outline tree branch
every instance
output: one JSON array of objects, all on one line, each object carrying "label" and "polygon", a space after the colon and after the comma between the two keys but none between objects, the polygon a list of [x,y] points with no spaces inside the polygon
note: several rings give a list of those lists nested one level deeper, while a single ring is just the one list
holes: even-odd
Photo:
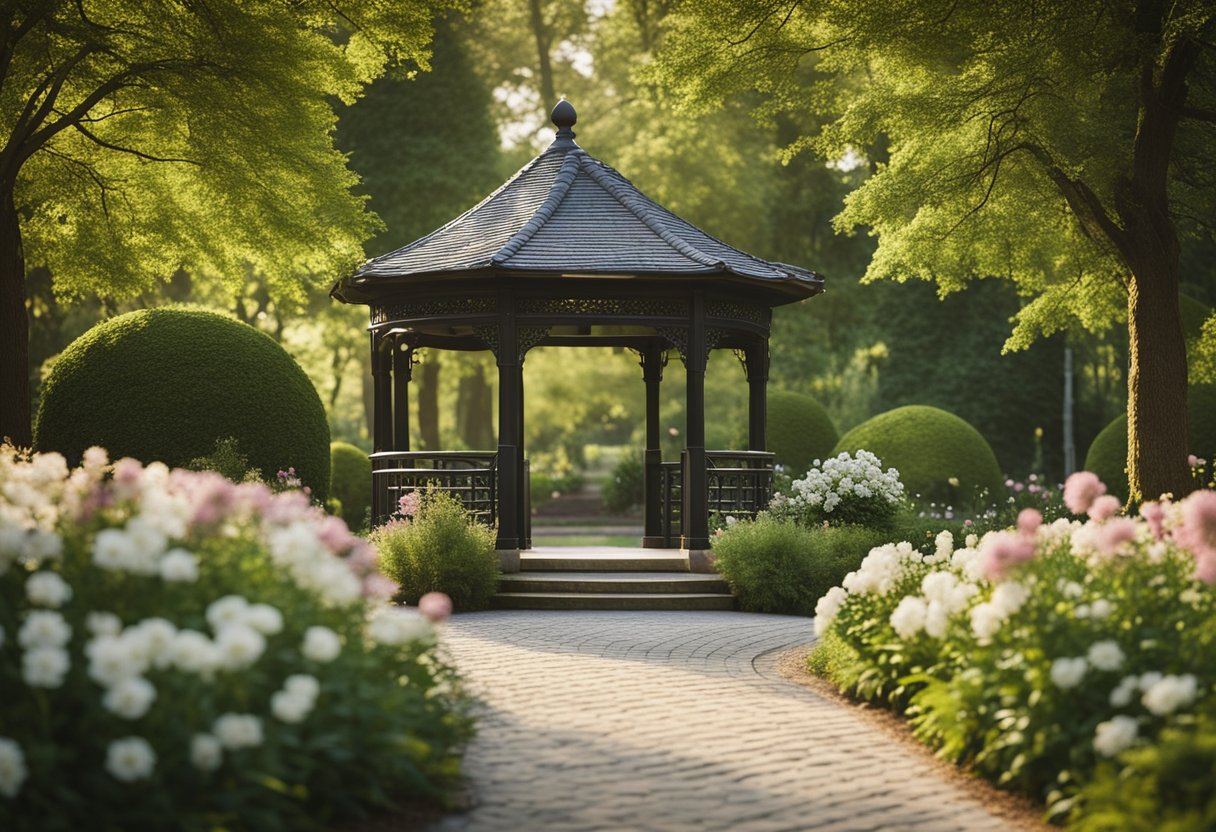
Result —
[{"label": "tree branch", "polygon": [[1184,106],[1179,110],[1181,117],[1212,123],[1216,123],[1216,109],[1211,109],[1188,106]]},{"label": "tree branch", "polygon": [[78,122],[71,125],[77,131],[101,147],[115,151],[129,154],[150,162],[169,162],[184,163],[201,166],[200,162],[186,158],[166,157],[159,157],[133,149],[110,143],[100,138]]},{"label": "tree branch", "polygon": [[1045,149],[1035,143],[1027,142],[1020,146],[1032,155],[1042,166],[1049,177],[1064,197],[1080,224],[1082,230],[1088,238],[1099,244],[1106,242],[1112,244],[1126,262],[1130,262],[1131,244],[1125,231],[1113,220],[1098,196],[1083,180],[1070,178]]}]

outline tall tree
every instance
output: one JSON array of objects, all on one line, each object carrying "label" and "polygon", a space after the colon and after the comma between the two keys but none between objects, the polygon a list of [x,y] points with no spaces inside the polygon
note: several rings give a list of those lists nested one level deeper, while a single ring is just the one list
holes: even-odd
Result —
[{"label": "tall tree", "polygon": [[[867,277],[935,279],[943,292],[958,289],[971,277],[1008,276],[1028,298],[1008,347],[1022,347],[1036,336],[1079,324],[1098,329],[1124,318],[1131,346],[1128,378],[1129,472],[1134,497],[1186,492],[1194,487],[1186,465],[1186,355],[1178,304],[1181,239],[1214,216],[1210,168],[1216,151],[1216,11],[1204,0],[1125,0],[1027,4],[1007,0],[903,0],[878,4],[857,0],[810,4],[787,0],[757,5],[688,0],[679,37],[672,38],[658,74],[685,101],[711,106],[732,90],[762,88],[777,108],[811,108],[840,114],[828,127],[799,141],[839,159],[883,135],[890,140],[890,161],[851,196],[837,223],[843,228],[871,227],[880,241]],[[805,87],[794,70],[811,54],[837,78]]]},{"label": "tall tree", "polygon": [[171,276],[182,265],[240,283],[248,266],[264,276],[278,292],[297,292],[302,274],[335,274],[362,259],[361,243],[377,226],[350,189],[356,180],[329,138],[335,119],[330,100],[354,101],[363,86],[397,61],[424,62],[435,8],[447,0],[411,0],[390,4],[365,0],[310,0],[289,4],[263,0],[212,0],[206,3],[180,3],[167,0],[16,0],[0,7],[0,433],[27,445],[30,435],[25,265],[49,267],[59,295],[130,295]]}]

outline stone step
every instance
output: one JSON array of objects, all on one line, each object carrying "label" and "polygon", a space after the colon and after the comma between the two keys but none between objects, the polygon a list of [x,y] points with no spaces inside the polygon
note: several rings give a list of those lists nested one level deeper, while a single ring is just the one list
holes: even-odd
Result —
[{"label": "stone step", "polygon": [[645,610],[649,611],[666,610],[732,610],[735,603],[731,595],[694,593],[563,593],[553,592],[537,593],[515,592],[501,592],[493,597],[492,604],[497,609],[559,610]]},{"label": "stone step", "polygon": [[554,555],[531,554],[523,551],[520,558],[520,569],[524,572],[689,572],[687,559],[677,554],[669,554],[631,557],[615,556],[589,556],[574,557]]},{"label": "stone step", "polygon": [[711,593],[730,594],[729,586],[718,575],[683,572],[578,572],[562,571],[542,572],[530,571],[503,575],[499,587],[500,592],[517,593],[557,593],[676,594],[681,593],[702,594]]}]

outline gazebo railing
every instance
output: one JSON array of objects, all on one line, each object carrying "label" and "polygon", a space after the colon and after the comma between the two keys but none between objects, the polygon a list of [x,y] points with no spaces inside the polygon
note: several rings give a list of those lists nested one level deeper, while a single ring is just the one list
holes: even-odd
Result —
[{"label": "gazebo railing", "polygon": [[397,509],[399,498],[410,491],[425,491],[428,486],[436,487],[453,495],[482,522],[493,526],[497,519],[497,454],[493,452],[414,452],[388,451],[371,454],[373,486],[373,525],[385,522]]},{"label": "gazebo railing", "polygon": [[[772,496],[774,456],[771,452],[751,451],[706,451],[708,502],[709,515],[728,515],[741,518],[753,517],[767,506]],[[661,511],[664,546],[678,548],[683,533],[682,504],[684,475],[682,462],[663,462],[660,467],[661,485]]]}]

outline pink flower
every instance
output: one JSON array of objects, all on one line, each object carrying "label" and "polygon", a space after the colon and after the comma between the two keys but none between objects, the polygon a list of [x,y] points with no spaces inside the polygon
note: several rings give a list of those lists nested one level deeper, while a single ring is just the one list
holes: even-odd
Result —
[{"label": "pink flower", "polygon": [[316,526],[317,536],[332,553],[339,554],[351,548],[359,538],[351,534],[345,523],[340,517],[332,516],[327,516]]},{"label": "pink flower", "polygon": [[1023,491],[1025,487],[1022,482],[1015,482],[1013,486],[1014,491],[1019,493]]},{"label": "pink flower", "polygon": [[974,524],[973,523],[971,519],[965,519],[964,522],[964,526],[966,527],[970,527]]},{"label": "pink flower", "polygon": [[1204,490],[1194,492],[1180,502],[1181,516],[1181,525],[1174,533],[1174,540],[1200,559],[1207,557],[1216,558],[1216,492]]},{"label": "pink flower", "polygon": [[1031,508],[1025,508],[1019,514],[1017,520],[1017,527],[1019,532],[1024,535],[1031,536],[1035,535],[1042,523],[1042,515],[1037,509]]},{"label": "pink flower", "polygon": [[192,501],[195,507],[191,519],[192,525],[209,526],[215,524],[226,518],[234,506],[236,494],[236,485],[221,475],[210,472],[200,472],[194,477]]},{"label": "pink flower", "polygon": [[1216,584],[1216,552],[1209,552],[1205,555],[1197,558],[1196,567],[1194,575],[1196,579],[1210,585]]},{"label": "pink flower", "polygon": [[982,545],[980,550],[981,566],[986,577],[992,581],[1000,580],[1012,566],[1033,559],[1035,552],[1034,539],[1019,533],[1004,531],[989,535]]},{"label": "pink flower", "polygon": [[1094,473],[1086,471],[1082,471],[1071,474],[1065,483],[1063,498],[1065,504],[1073,514],[1085,514],[1097,498],[1106,493],[1106,487]]},{"label": "pink flower", "polygon": [[1146,502],[1141,504],[1139,512],[1149,526],[1151,532],[1156,540],[1161,540],[1164,536],[1164,521],[1166,512],[1164,506],[1159,502]]},{"label": "pink flower", "polygon": [[1194,454],[1190,454],[1187,459],[1188,461],[1188,465],[1193,468],[1199,467],[1201,464],[1201,460]]},{"label": "pink flower", "polygon": [[1099,527],[1095,533],[1094,540],[1099,550],[1106,555],[1113,555],[1121,548],[1124,543],[1134,540],[1136,535],[1137,525],[1133,518],[1121,517],[1110,520]]},{"label": "pink flower", "polygon": [[358,574],[365,574],[377,569],[379,557],[378,553],[374,546],[361,539],[357,538],[347,559],[348,566]]},{"label": "pink flower", "polygon": [[420,508],[421,499],[418,491],[411,491],[404,494],[399,498],[398,505],[399,513],[406,516],[411,517],[415,516],[418,512]]},{"label": "pink flower", "polygon": [[418,608],[421,614],[433,622],[441,622],[447,619],[452,613],[452,603],[449,596],[441,592],[431,592],[422,596],[418,603]]},{"label": "pink flower", "polygon": [[1096,521],[1101,522],[1118,514],[1121,508],[1120,500],[1116,497],[1112,495],[1103,495],[1098,497],[1093,501],[1088,510],[1088,514],[1090,518]]},{"label": "pink flower", "polygon": [[1036,483],[1033,483],[1028,486],[1027,490],[1032,494],[1037,493],[1041,490],[1041,486]]},{"label": "pink flower", "polygon": [[380,573],[376,572],[368,575],[364,579],[362,585],[362,595],[366,598],[377,600],[387,600],[396,595],[400,590],[400,585]]}]

